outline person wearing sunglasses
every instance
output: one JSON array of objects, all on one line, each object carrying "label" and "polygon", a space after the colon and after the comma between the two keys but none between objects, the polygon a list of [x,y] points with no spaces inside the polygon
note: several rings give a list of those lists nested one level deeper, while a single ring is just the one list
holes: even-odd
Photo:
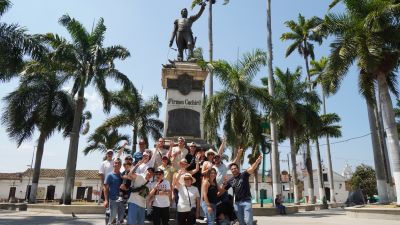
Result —
[{"label": "person wearing sunglasses", "polygon": [[170,197],[171,189],[170,182],[164,178],[164,171],[160,169],[156,169],[155,174],[155,181],[150,189],[149,197],[151,198],[153,197],[152,205],[153,209],[152,213],[154,225],[168,225],[169,219],[169,215]]}]

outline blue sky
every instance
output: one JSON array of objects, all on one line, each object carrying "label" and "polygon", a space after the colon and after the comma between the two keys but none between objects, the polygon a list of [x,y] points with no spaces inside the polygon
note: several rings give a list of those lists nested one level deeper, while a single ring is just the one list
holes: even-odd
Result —
[{"label": "blue sky", "polygon": [[[164,91],[161,86],[161,64],[176,56],[176,52],[168,50],[168,45],[173,26],[173,21],[180,16],[180,10],[185,7],[190,7],[191,0],[148,0],[144,1],[132,0],[117,0],[113,1],[97,0],[37,0],[33,1],[13,0],[13,6],[0,20],[9,23],[17,23],[29,30],[29,34],[53,32],[69,38],[65,29],[58,24],[58,19],[66,13],[80,21],[89,30],[100,17],[104,18],[107,27],[105,46],[119,44],[128,48],[132,56],[126,60],[117,63],[118,68],[130,77],[136,87],[147,97],[158,95],[164,100]],[[266,50],[266,1],[258,0],[233,0],[227,5],[222,5],[222,1],[218,0],[213,11],[214,59],[222,59],[233,62],[243,53],[258,48]],[[296,20],[299,12],[306,17],[317,16],[322,17],[326,12],[330,1],[312,0],[273,0],[272,4],[274,67],[295,69],[298,65],[304,67],[304,60],[295,52],[287,58],[283,57],[289,43],[280,41],[281,33],[288,31],[283,22],[291,19]],[[351,69],[338,93],[327,100],[327,110],[338,114],[342,119],[343,137],[332,142],[363,135],[369,133],[369,128],[365,103],[358,92],[357,81],[357,70]],[[373,165],[370,136],[331,146],[334,170],[340,173],[346,162],[354,166],[362,163]],[[25,170],[30,163],[33,149],[37,136],[17,149],[16,144],[8,139],[4,126],[0,126],[0,151],[3,155],[0,159],[0,172],[13,172]],[[56,134],[46,144],[41,168],[65,168],[69,140],[62,138],[60,134]],[[86,94],[88,101],[88,108],[93,114],[91,125],[92,131],[105,120],[106,116],[102,111],[100,99],[93,89],[89,88]],[[208,44],[207,23],[208,13],[206,9],[203,15],[193,26],[194,35],[197,36],[197,47],[203,47],[207,59]],[[102,157],[100,153],[93,153],[87,156],[79,153],[77,169],[97,169]],[[10,82],[1,84],[0,94],[1,98],[16,88],[18,81],[15,79]],[[328,40],[321,46],[316,46],[315,53],[317,59],[329,54]],[[287,143],[282,143],[280,150],[284,159],[289,150]],[[265,67],[260,72],[254,82],[260,84],[260,78],[267,75]],[[81,136],[79,148],[80,152],[86,145],[87,136]],[[110,89],[119,88],[111,81],[107,84]],[[221,88],[217,80],[214,88],[217,92]],[[326,154],[326,146],[322,146],[322,159]],[[164,120],[165,108],[162,108],[160,118]],[[197,12],[199,6],[192,11],[188,10],[190,15]],[[130,129],[123,129],[122,132],[131,135]],[[342,10],[340,5],[336,10]],[[2,108],[5,103],[0,102]]]}]

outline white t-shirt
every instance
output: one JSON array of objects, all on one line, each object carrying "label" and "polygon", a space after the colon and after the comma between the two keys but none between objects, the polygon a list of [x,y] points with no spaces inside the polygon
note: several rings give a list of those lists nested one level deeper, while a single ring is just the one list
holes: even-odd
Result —
[{"label": "white t-shirt", "polygon": [[179,147],[180,146],[176,146],[172,148],[172,156],[176,153],[180,151],[180,154],[177,154],[174,160],[171,162],[172,164],[175,168],[179,168],[179,161],[180,163],[181,159],[184,159],[188,153],[188,150],[187,149],[183,147],[181,150]]},{"label": "white t-shirt", "polygon": [[[141,196],[140,196],[138,192],[132,192],[129,197],[128,202],[134,203],[135,204],[143,208],[147,207],[146,206],[146,198],[144,198]],[[136,179],[132,183],[132,187],[136,188],[141,186],[145,184],[147,181],[144,174],[137,174]],[[150,185],[148,182],[147,184],[148,188]]]},{"label": "white t-shirt", "polygon": [[[183,185],[180,185],[178,189],[178,195],[179,197],[177,209],[178,212],[189,212],[191,209],[192,208],[196,207],[196,199],[200,197],[197,187],[193,186],[187,187]],[[190,202],[189,200],[188,196],[189,198],[190,196]]]},{"label": "white t-shirt", "polygon": [[166,149],[153,149],[152,152],[152,157],[154,157],[154,168],[156,168],[160,166],[161,164],[162,166],[162,157],[169,151]]},{"label": "white t-shirt", "polygon": [[228,169],[226,165],[221,162],[219,166],[215,165],[212,167],[216,169],[217,173],[216,179],[218,186],[221,186],[222,185],[224,181],[224,177],[226,176]]},{"label": "white t-shirt", "polygon": [[102,162],[100,167],[99,170],[99,174],[103,174],[104,176],[104,178],[102,182],[104,183],[105,181],[105,177],[106,179],[107,175],[113,171],[114,160],[109,160],[111,161],[106,160]]},{"label": "white t-shirt", "polygon": [[[164,208],[165,207],[169,207],[170,205],[169,195],[158,195],[157,193],[154,197],[153,206],[158,207]],[[159,186],[158,191],[171,191],[171,189],[170,184],[168,180],[164,179]],[[156,181],[151,183],[153,184],[152,185],[150,190],[153,190],[154,186],[155,186],[159,183]]]}]

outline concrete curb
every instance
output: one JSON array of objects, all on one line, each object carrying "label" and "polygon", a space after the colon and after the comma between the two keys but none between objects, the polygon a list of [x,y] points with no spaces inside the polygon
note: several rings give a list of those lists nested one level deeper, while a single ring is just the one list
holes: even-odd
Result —
[{"label": "concrete curb", "polygon": [[377,218],[387,220],[400,220],[400,208],[375,208],[355,207],[347,207],[346,209],[345,207],[346,214],[348,217],[357,218],[364,218],[375,219]]}]

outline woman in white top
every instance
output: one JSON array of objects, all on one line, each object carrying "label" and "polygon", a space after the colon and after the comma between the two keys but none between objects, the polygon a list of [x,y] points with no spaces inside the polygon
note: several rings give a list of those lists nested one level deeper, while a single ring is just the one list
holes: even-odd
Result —
[{"label": "woman in white top", "polygon": [[149,194],[149,198],[154,198],[152,202],[153,210],[153,221],[154,225],[168,225],[169,217],[170,195],[171,189],[169,181],[166,179],[164,179],[164,171],[160,169],[155,170],[155,175],[156,179],[151,188],[151,190]]},{"label": "woman in white top", "polygon": [[200,217],[199,216],[200,210],[200,196],[197,187],[191,185],[195,182],[195,180],[190,173],[179,174],[179,182],[176,183],[174,187],[178,189],[178,194],[179,198],[177,208],[177,217],[178,225],[192,225],[196,223],[196,218]]}]

